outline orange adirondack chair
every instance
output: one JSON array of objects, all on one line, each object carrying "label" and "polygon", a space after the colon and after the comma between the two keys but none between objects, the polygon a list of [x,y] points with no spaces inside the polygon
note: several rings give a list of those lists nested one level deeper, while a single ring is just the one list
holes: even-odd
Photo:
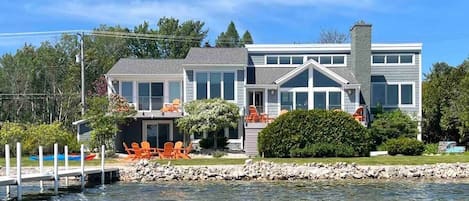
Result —
[{"label": "orange adirondack chair", "polygon": [[180,99],[177,99],[177,98],[173,100],[172,103],[166,103],[160,111],[163,112],[179,112],[180,105],[181,103],[180,104]]},{"label": "orange adirondack chair", "polygon": [[135,157],[134,159],[150,159],[151,155],[149,153],[145,152],[140,148],[138,143],[134,142],[131,144],[133,151],[134,149]]},{"label": "orange adirondack chair", "polygon": [[183,142],[179,141],[178,140],[175,144],[174,149],[174,155],[176,159],[183,158],[183,150],[182,145],[183,147]]},{"label": "orange adirondack chair", "polygon": [[356,119],[354,120],[360,121],[358,122],[364,121],[364,114],[363,116],[364,110],[363,106],[359,106],[361,107],[358,107],[356,111],[353,115],[353,117]]},{"label": "orange adirondack chair", "polygon": [[136,156],[134,150],[129,148],[128,147],[126,143],[124,142],[123,141],[123,146],[128,155],[127,156],[125,159],[127,160],[128,159],[133,159],[131,160],[135,159]]},{"label": "orange adirondack chair", "polygon": [[173,147],[174,147],[174,143],[172,142],[166,142],[164,145],[163,149],[157,149],[158,153],[160,159],[170,159],[174,158]]},{"label": "orange adirondack chair", "polygon": [[192,142],[190,142],[188,146],[185,147],[185,149],[183,149],[183,153],[181,153],[181,158],[186,159],[191,159],[191,156],[190,158],[189,154],[192,149]]},{"label": "orange adirondack chair", "polygon": [[148,153],[151,156],[156,155],[158,154],[157,149],[158,148],[152,148],[150,147],[150,143],[147,141],[143,141],[142,143],[141,141],[141,146],[143,151]]},{"label": "orange adirondack chair", "polygon": [[254,105],[250,105],[249,108],[249,113],[247,117],[244,119],[248,122],[258,122],[260,119],[260,117],[255,106]]}]

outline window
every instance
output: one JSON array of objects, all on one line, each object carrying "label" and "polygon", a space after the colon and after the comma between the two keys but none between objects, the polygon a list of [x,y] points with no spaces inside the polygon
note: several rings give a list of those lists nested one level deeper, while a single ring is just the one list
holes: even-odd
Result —
[{"label": "window", "polygon": [[320,56],[320,64],[332,64],[332,61],[331,56]]},{"label": "window", "polygon": [[175,99],[181,99],[181,82],[169,82],[169,101],[171,102]]},{"label": "window", "polygon": [[402,84],[401,87],[401,104],[413,104],[413,99],[412,85],[408,84]]},{"label": "window", "polygon": [[239,139],[238,128],[232,128],[230,126],[228,133],[229,131],[228,135],[228,138],[231,139]]},{"label": "window", "polygon": [[317,56],[309,56],[308,55],[307,60],[311,60],[311,59],[317,62],[319,62],[319,57]]},{"label": "window", "polygon": [[326,108],[326,92],[314,92],[314,109],[321,109],[325,110]]},{"label": "window", "polygon": [[303,64],[303,57],[295,56],[293,56],[292,59],[292,64]]},{"label": "window", "polygon": [[290,59],[291,57],[280,56],[279,59],[279,63],[282,64],[290,64]]},{"label": "window", "polygon": [[223,87],[224,95],[224,99],[227,100],[234,100],[234,87],[235,81],[234,82],[235,77],[235,74],[233,73],[225,73],[227,72],[223,73],[223,79],[224,89]]},{"label": "window", "polygon": [[129,103],[133,103],[133,82],[122,82],[121,84],[122,89],[121,94]]},{"label": "window", "polygon": [[329,92],[329,105],[328,109],[331,110],[337,109],[341,109],[341,92]]},{"label": "window", "polygon": [[163,83],[151,83],[151,106],[152,110],[158,110],[162,108],[163,106]]},{"label": "window", "polygon": [[234,86],[235,88],[235,73],[231,72],[196,72],[196,99],[218,98],[222,98],[226,100],[235,100],[235,94],[234,96],[235,91]]},{"label": "window", "polygon": [[308,110],[308,92],[297,92],[296,95],[296,109],[299,110]]},{"label": "window", "polygon": [[389,64],[395,64],[399,63],[398,58],[398,56],[396,55],[389,55],[387,56],[386,57],[386,63]]},{"label": "window", "polygon": [[281,110],[286,110],[290,111],[293,110],[293,92],[281,92]]},{"label": "window", "polygon": [[266,64],[278,64],[278,57],[276,56],[267,56],[266,59]]},{"label": "window", "polygon": [[208,77],[207,73],[197,72],[196,75],[196,92],[197,90],[196,98],[199,99],[207,99],[207,83]]},{"label": "window", "polygon": [[345,63],[345,59],[344,56],[334,56],[332,57],[333,59],[333,64],[343,64]]},{"label": "window", "polygon": [[372,93],[371,101],[374,108],[378,103],[385,107],[398,107],[404,105],[413,105],[413,84],[404,84],[398,83],[394,84],[378,83],[372,83],[372,89],[371,93]]},{"label": "window", "polygon": [[412,64],[414,63],[413,59],[414,55],[412,54],[388,54],[390,55],[385,54],[382,54],[378,55],[373,55],[372,58],[372,64]]},{"label": "window", "polygon": [[210,73],[210,98],[221,98],[221,73],[219,72],[214,72]]},{"label": "window", "polygon": [[139,96],[138,103],[138,109],[141,110],[150,110],[150,104],[149,100],[150,96],[150,83],[139,83],[138,86],[138,92]]},{"label": "window", "polygon": [[121,93],[119,91],[119,81],[114,80],[113,82],[112,80],[112,85],[116,94],[117,94]]}]

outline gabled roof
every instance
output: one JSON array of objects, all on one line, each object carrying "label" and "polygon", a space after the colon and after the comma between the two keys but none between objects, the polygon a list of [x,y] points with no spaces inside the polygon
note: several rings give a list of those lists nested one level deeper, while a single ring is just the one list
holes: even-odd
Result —
[{"label": "gabled roof", "polygon": [[210,65],[225,65],[246,66],[248,62],[248,53],[246,48],[191,48],[188,54],[185,59],[184,66]]},{"label": "gabled roof", "polygon": [[275,81],[284,75],[295,69],[294,67],[248,67],[247,70],[247,84],[274,84]]},{"label": "gabled roof", "polygon": [[172,74],[170,75],[179,74],[183,75],[182,64],[184,63],[184,59],[147,59],[127,58],[123,58],[118,61],[108,72],[107,74],[112,75],[152,75],[159,74],[157,75],[166,74]]},{"label": "gabled roof", "polygon": [[[274,83],[279,85],[282,84],[287,81],[291,78],[297,75],[310,67],[310,66],[317,70],[326,75],[335,81],[343,85],[344,84],[350,84],[350,81],[346,79],[337,73],[321,64],[311,59],[296,68],[288,73],[277,79]],[[345,69],[340,69],[342,70],[337,70],[335,71],[340,72],[346,74],[346,72],[344,72],[340,71]]]}]

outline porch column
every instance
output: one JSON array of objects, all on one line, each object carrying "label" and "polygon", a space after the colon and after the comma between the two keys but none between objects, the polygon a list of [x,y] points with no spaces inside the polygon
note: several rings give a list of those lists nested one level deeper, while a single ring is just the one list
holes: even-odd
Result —
[{"label": "porch column", "polygon": [[313,69],[314,68],[310,67],[308,69],[308,75],[309,73],[308,80],[308,109],[314,109],[314,100],[313,83]]}]

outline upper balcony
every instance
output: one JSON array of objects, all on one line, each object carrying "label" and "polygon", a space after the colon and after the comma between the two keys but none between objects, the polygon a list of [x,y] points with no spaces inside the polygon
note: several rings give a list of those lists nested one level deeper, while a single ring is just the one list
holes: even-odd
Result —
[{"label": "upper balcony", "polygon": [[[164,96],[139,96],[137,97],[124,97],[127,99],[132,101],[129,101],[129,104],[133,105],[137,113],[134,117],[147,118],[157,118],[161,117],[170,118],[182,117],[184,113],[183,108],[183,103],[181,99],[177,98],[172,98]],[[173,100],[169,102],[168,100]],[[132,100],[137,100],[135,102]]]}]

